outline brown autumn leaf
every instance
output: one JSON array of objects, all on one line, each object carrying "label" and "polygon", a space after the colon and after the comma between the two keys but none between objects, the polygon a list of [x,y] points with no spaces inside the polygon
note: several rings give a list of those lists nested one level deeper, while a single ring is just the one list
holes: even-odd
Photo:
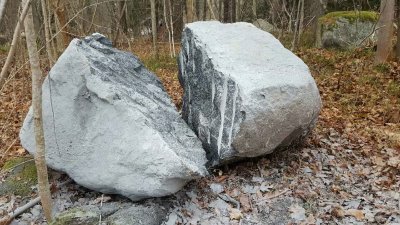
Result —
[{"label": "brown autumn leaf", "polygon": [[362,210],[354,209],[348,209],[347,211],[346,209],[345,215],[349,216],[353,216],[354,217],[359,221],[363,220],[364,218],[364,212]]},{"label": "brown autumn leaf", "polygon": [[331,215],[337,218],[343,218],[345,216],[345,212],[342,207],[338,206],[339,207],[334,207],[331,212]]},{"label": "brown autumn leaf", "polygon": [[249,198],[247,195],[243,194],[241,194],[239,198],[239,201],[244,212],[248,212],[252,210]]},{"label": "brown autumn leaf", "polygon": [[230,208],[229,211],[230,219],[233,220],[241,220],[239,219],[243,218],[243,216],[242,212],[238,209],[234,208]]},{"label": "brown autumn leaf", "polygon": [[19,155],[23,155],[27,152],[26,151],[24,148],[20,147],[16,150],[16,153]]}]

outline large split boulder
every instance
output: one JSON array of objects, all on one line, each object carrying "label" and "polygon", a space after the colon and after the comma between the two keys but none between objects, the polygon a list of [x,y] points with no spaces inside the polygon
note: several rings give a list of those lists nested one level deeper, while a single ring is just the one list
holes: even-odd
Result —
[{"label": "large split boulder", "polygon": [[375,33],[378,16],[377,12],[367,11],[340,11],[329,13],[319,19],[318,23],[317,46],[327,48],[334,48],[343,49],[343,50],[366,46],[373,46],[376,44],[377,38]]},{"label": "large split boulder", "polygon": [[[120,194],[128,197],[133,200],[169,195],[179,190],[190,180],[206,174],[205,164],[206,158],[200,142],[178,113],[157,77],[146,69],[136,56],[113,48],[109,40],[98,33],[81,40],[74,39],[59,59],[45,80],[42,88],[43,94],[43,112],[47,163],[52,168],[65,172],[78,183],[88,188],[105,193]],[[35,154],[35,146],[32,111],[30,110],[24,122],[20,135],[22,144],[30,153]]]},{"label": "large split boulder", "polygon": [[287,49],[269,33],[263,31],[248,23],[223,24],[218,22],[196,22],[186,26],[183,32],[182,49],[179,59],[180,69],[180,81],[184,89],[184,94],[182,114],[184,118],[201,140],[213,165],[244,157],[254,157],[270,153],[280,147],[285,147],[305,136],[316,122],[321,106],[319,92],[307,66],[300,59]]}]

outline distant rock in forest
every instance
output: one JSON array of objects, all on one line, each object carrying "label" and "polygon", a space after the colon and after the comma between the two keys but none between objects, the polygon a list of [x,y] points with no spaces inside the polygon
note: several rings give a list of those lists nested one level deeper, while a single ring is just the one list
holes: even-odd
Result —
[{"label": "distant rock in forest", "polygon": [[352,49],[365,46],[374,46],[377,40],[375,32],[378,18],[378,13],[371,11],[338,11],[329,13],[319,19],[318,23],[317,46],[327,48]]}]

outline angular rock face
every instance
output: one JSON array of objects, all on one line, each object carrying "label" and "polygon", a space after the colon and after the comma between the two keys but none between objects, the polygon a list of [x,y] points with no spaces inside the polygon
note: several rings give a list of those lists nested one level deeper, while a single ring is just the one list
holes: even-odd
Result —
[{"label": "angular rock face", "polygon": [[196,22],[186,26],[183,33],[182,50],[179,60],[180,68],[179,78],[184,90],[183,117],[199,137],[208,153],[208,157],[214,165],[239,158],[246,157],[254,157],[270,153],[279,147],[285,147],[306,135],[316,122],[320,109],[321,102],[318,90],[314,80],[311,76],[308,67],[297,57],[291,52],[283,47],[280,42],[270,34],[262,31],[247,23],[223,24],[216,22]]},{"label": "angular rock face", "polygon": [[[43,84],[43,110],[46,146],[46,157],[48,165],[53,168],[65,172],[78,183],[88,188],[106,193],[121,194],[133,200],[169,195],[179,190],[190,180],[206,174],[205,164],[206,160],[205,153],[199,140],[182,119],[166,93],[159,79],[144,67],[137,57],[129,53],[114,49],[109,41],[100,34],[95,34],[82,40],[74,39],[48,75]],[[35,154],[32,113],[30,109],[20,133],[22,145],[31,153]]]}]

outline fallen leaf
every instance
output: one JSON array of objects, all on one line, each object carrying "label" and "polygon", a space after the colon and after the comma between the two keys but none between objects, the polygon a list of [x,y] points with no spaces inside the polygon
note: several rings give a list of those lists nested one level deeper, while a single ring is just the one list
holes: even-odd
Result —
[{"label": "fallen leaf", "polygon": [[24,155],[26,151],[25,149],[21,147],[22,148],[18,148],[16,152],[17,152],[18,155]]},{"label": "fallen leaf", "polygon": [[290,217],[295,220],[298,221],[302,221],[306,219],[305,210],[303,207],[297,204],[293,204],[295,205],[290,206],[289,210],[290,212]]},{"label": "fallen leaf", "polygon": [[345,215],[349,216],[353,216],[354,217],[359,221],[364,219],[364,212],[362,210],[352,209],[348,209],[347,211],[346,209]]},{"label": "fallen leaf", "polygon": [[239,220],[244,217],[243,216],[243,215],[240,210],[235,208],[231,208],[229,213],[231,221],[232,220]]},{"label": "fallen leaf", "polygon": [[393,167],[396,168],[400,169],[400,156],[396,156],[398,157],[391,157],[388,162],[388,165]]},{"label": "fallen leaf", "polygon": [[385,166],[385,163],[382,157],[374,156],[373,159],[374,164],[378,166]]},{"label": "fallen leaf", "polygon": [[334,207],[331,212],[331,215],[337,218],[343,218],[345,216],[345,212],[342,207]]},{"label": "fallen leaf", "polygon": [[242,206],[244,212],[247,212],[251,211],[252,208],[251,207],[249,197],[243,194],[239,197],[239,201],[241,205],[241,208]]}]

